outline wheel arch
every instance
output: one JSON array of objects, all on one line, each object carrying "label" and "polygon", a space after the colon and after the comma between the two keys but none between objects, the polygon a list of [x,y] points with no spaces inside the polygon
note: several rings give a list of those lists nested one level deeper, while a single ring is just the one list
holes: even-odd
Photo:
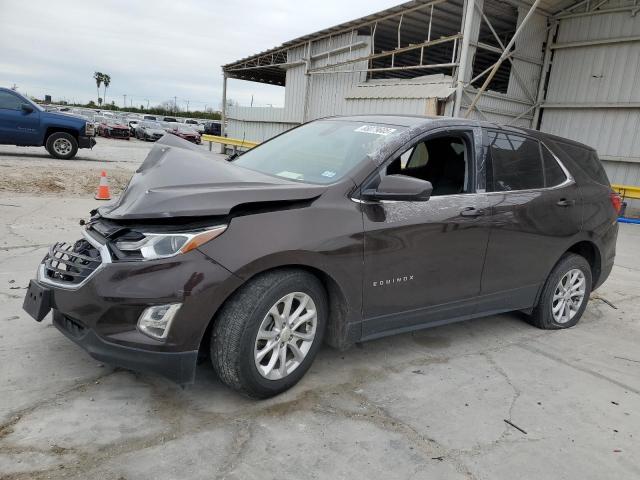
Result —
[{"label": "wheel arch", "polygon": [[574,244],[566,250],[563,254],[568,253],[573,253],[581,256],[587,260],[591,268],[592,280],[592,285],[597,286],[602,270],[602,262],[600,249],[598,247],[595,243],[587,240],[583,240]]},{"label": "wheel arch", "polygon": [[344,349],[359,339],[359,332],[349,331],[349,305],[346,294],[336,279],[330,274],[316,266],[296,263],[279,265],[258,271],[247,277],[233,289],[229,291],[224,299],[219,305],[212,317],[209,321],[200,341],[200,350],[201,355],[209,351],[211,332],[215,324],[219,319],[219,313],[227,302],[231,300],[238,291],[249,282],[261,275],[280,270],[302,270],[316,277],[326,290],[329,313],[324,341],[333,348]]},{"label": "wheel arch", "polygon": [[78,131],[72,128],[64,127],[50,126],[46,129],[43,143],[46,145],[47,140],[52,134],[57,133],[67,133],[73,136],[77,142],[79,135]]},{"label": "wheel arch", "polygon": [[[539,286],[535,299],[534,306],[538,304],[545,284],[547,279],[563,256],[568,253],[573,253],[581,256],[586,259],[590,267],[592,276],[592,290],[596,288],[602,271],[601,255],[599,247],[592,240],[582,239],[573,243],[560,254],[549,270],[545,279]],[[525,312],[530,312],[532,309],[526,309]]]}]

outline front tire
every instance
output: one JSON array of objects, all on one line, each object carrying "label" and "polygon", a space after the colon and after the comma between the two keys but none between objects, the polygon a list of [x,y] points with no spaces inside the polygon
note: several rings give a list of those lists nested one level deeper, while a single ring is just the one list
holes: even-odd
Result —
[{"label": "front tire", "polygon": [[279,270],[260,275],[243,286],[223,307],[212,330],[211,345],[211,358],[214,369],[222,381],[233,389],[254,398],[267,398],[285,391],[295,385],[304,375],[313,361],[322,342],[328,314],[327,300],[324,287],[315,276],[300,270]]},{"label": "front tire", "polygon": [[72,135],[64,132],[57,132],[50,135],[47,139],[46,144],[46,148],[50,155],[55,158],[67,160],[73,158],[76,154],[78,150],[78,142]]},{"label": "front tire", "polygon": [[590,265],[584,257],[570,253],[563,255],[550,274],[546,282],[537,305],[529,318],[531,323],[535,326],[542,329],[561,329],[573,327],[578,323],[586,308],[591,291],[592,283],[592,277]]}]

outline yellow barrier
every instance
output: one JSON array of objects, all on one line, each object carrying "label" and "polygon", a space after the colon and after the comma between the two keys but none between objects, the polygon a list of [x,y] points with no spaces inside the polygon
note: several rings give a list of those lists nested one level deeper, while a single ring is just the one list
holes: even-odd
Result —
[{"label": "yellow barrier", "polygon": [[640,199],[640,186],[633,186],[616,184],[612,184],[611,187],[623,197],[623,199],[629,198],[634,199]]},{"label": "yellow barrier", "polygon": [[258,145],[258,143],[249,141],[230,138],[226,137],[203,134],[200,140],[204,141],[228,145],[235,147],[246,148],[250,149]]}]

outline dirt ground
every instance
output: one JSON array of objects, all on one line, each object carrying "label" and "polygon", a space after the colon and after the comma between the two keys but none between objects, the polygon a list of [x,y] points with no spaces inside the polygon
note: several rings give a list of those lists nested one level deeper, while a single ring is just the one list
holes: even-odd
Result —
[{"label": "dirt ground", "polygon": [[103,170],[107,173],[112,194],[118,194],[124,187],[135,170],[143,160],[153,144],[132,139],[128,141],[98,138],[97,144],[92,150],[86,149],[79,150],[77,157],[71,160],[58,160],[50,157],[44,148],[4,146],[0,145],[0,192],[10,192],[40,194],[86,195],[96,192],[100,175]]}]

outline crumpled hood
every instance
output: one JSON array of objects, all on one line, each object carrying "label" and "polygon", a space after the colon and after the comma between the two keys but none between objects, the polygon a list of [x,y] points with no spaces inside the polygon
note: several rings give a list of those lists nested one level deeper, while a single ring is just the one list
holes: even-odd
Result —
[{"label": "crumpled hood", "polygon": [[149,154],[118,199],[113,203],[100,207],[97,212],[104,218],[116,220],[152,219],[174,217],[197,217],[227,215],[235,206],[262,202],[310,200],[319,196],[326,190],[326,186],[300,183],[267,175],[237,166],[232,163],[215,158],[199,147],[174,135],[165,135],[155,143]]}]

